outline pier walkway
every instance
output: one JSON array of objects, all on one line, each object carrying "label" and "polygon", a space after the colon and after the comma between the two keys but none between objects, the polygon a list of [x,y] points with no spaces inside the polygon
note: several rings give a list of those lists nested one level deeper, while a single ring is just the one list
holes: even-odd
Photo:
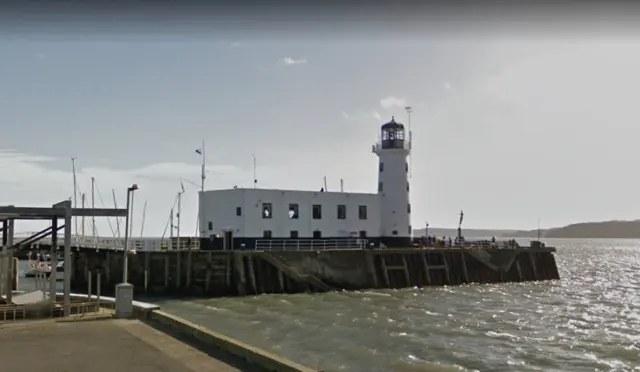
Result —
[{"label": "pier walkway", "polygon": [[112,319],[85,321],[56,321],[50,320],[25,321],[0,325],[0,357],[3,372],[15,372],[45,370],[63,372],[88,371],[97,372],[126,371],[149,372],[163,371],[182,372],[212,371],[219,372],[242,371],[259,371],[244,365],[241,360],[233,360],[229,355],[214,355],[202,352],[137,320]]}]

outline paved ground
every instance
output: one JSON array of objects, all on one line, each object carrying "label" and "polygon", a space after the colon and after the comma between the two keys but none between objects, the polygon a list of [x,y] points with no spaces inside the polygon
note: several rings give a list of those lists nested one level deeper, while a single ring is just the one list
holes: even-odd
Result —
[{"label": "paved ground", "polygon": [[223,361],[210,356],[136,320],[120,320],[110,319],[104,320],[65,322],[55,322],[51,320],[19,322],[0,326],[0,371],[5,372],[21,372],[40,371],[63,372],[122,372],[126,371],[147,372],[165,371],[169,372],[210,372],[248,371],[251,369],[234,367],[237,361]]}]

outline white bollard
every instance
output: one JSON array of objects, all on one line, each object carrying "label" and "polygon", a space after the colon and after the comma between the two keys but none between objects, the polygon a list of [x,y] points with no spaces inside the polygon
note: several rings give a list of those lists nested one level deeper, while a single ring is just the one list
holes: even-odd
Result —
[{"label": "white bollard", "polygon": [[90,271],[88,271],[88,281],[87,279],[88,285],[88,302],[91,302],[92,298],[92,272]]},{"label": "white bollard", "polygon": [[99,271],[98,270],[97,275],[96,294],[98,306],[98,311],[100,311],[100,306],[101,288],[101,272]]}]

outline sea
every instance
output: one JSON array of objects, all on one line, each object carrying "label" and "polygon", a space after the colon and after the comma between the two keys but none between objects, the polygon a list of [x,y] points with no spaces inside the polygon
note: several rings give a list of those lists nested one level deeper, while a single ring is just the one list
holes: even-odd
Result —
[{"label": "sea", "polygon": [[[368,372],[463,371],[640,371],[640,240],[548,240],[547,244],[557,247],[556,257],[561,279],[556,281],[419,288],[314,294],[277,295],[199,300],[156,300],[164,310],[206,327],[319,370]],[[29,281],[22,278],[21,285],[29,286]]]}]

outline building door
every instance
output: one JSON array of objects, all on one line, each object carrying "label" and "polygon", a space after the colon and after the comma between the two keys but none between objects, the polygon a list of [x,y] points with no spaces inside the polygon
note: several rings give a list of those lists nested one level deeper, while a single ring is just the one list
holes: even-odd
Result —
[{"label": "building door", "polygon": [[233,230],[225,230],[224,233],[224,249],[227,250],[233,250]]}]

